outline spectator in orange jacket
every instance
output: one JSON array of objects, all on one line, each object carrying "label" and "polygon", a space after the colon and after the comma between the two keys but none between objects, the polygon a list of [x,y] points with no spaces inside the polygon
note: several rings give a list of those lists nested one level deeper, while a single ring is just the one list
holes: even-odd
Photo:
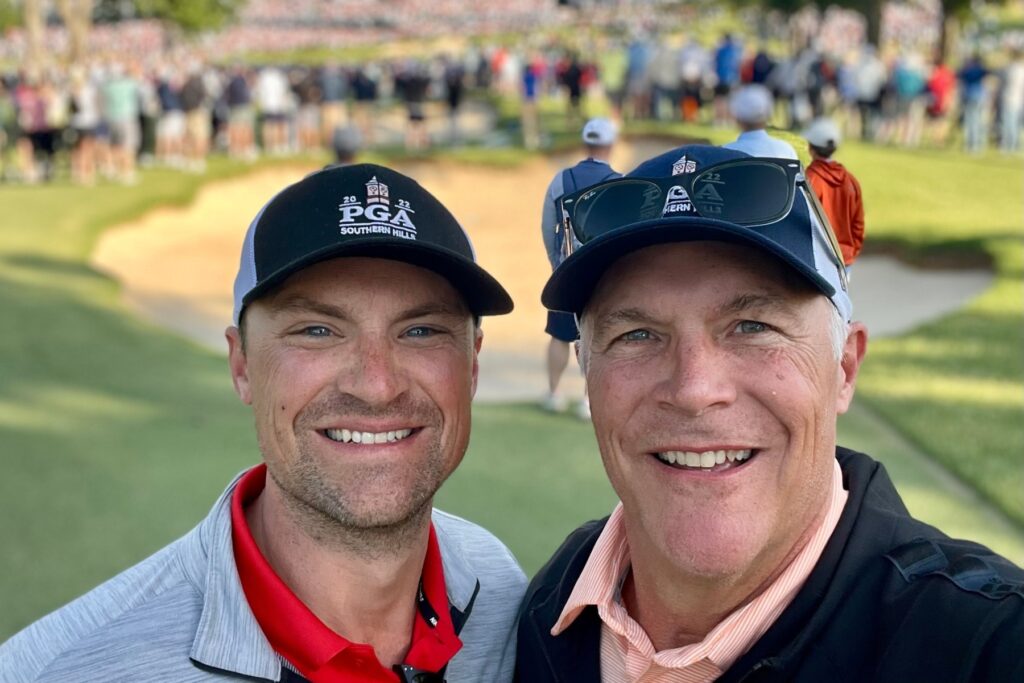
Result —
[{"label": "spectator in orange jacket", "polygon": [[812,162],[806,169],[807,179],[820,200],[840,245],[846,266],[848,271],[862,249],[864,237],[864,212],[861,188],[857,180],[843,165],[832,158],[840,142],[840,133],[835,123],[829,119],[822,118],[814,120],[802,134],[807,141]]}]

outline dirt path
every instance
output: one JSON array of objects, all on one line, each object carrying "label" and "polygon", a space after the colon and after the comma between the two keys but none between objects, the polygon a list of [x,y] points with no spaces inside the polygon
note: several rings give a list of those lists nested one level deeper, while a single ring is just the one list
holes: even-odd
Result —
[{"label": "dirt path", "polygon": [[[239,248],[248,223],[265,200],[312,169],[274,169],[206,186],[189,207],[159,209],[137,221],[105,232],[94,253],[93,264],[121,281],[128,304],[147,318],[220,352],[226,351],[222,331],[230,323],[232,282],[237,268]],[[511,170],[447,163],[406,164],[401,170],[413,176],[449,207],[470,233],[482,265],[504,284],[517,304],[513,314],[486,319],[479,400],[531,400],[540,397],[546,389],[544,360],[547,338],[543,332],[545,313],[538,298],[549,271],[539,231],[542,197],[553,174],[576,159],[570,155],[536,160]],[[991,275],[983,271],[915,271],[888,257],[865,258],[856,263],[852,289],[856,318],[866,321],[873,336],[897,334],[935,317],[959,308],[990,285]],[[613,165],[624,171],[664,149],[664,142],[620,143]],[[579,376],[565,376],[568,393],[579,395],[583,388]]]}]

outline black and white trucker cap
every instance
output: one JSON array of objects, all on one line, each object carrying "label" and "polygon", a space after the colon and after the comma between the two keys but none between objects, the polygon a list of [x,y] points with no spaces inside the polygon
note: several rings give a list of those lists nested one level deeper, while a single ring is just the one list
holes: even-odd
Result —
[{"label": "black and white trucker cap", "polygon": [[397,260],[431,270],[446,278],[461,293],[473,315],[505,314],[513,310],[513,302],[503,287],[475,262],[475,254],[468,236],[450,212],[433,196],[412,179],[386,167],[370,164],[329,167],[311,174],[278,193],[260,211],[250,225],[243,244],[239,270],[234,283],[234,321],[237,326],[246,306],[298,271],[319,262],[341,256],[359,256]]}]

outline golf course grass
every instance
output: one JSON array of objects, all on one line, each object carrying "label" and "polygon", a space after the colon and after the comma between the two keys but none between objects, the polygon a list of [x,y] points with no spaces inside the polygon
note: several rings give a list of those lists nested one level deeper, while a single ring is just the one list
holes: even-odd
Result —
[{"label": "golf course grass", "polygon": [[[224,358],[133,317],[120,302],[118,284],[86,265],[98,233],[158,205],[186,202],[202,183],[245,172],[247,167],[215,158],[206,178],[149,170],[138,187],[0,187],[0,456],[5,474],[0,480],[0,543],[5,549],[0,582],[0,639],[165,544],[197,522],[232,475],[259,459],[249,413],[233,395]],[[1024,447],[1024,359],[1021,355],[1024,322],[1020,163],[995,156],[974,159],[952,152],[908,152],[852,145],[840,155],[857,172],[866,192],[869,237],[925,259],[942,250],[945,258],[990,259],[996,271],[996,286],[964,310],[898,339],[872,341],[858,393],[875,411],[856,410],[841,421],[841,441],[885,459],[916,513],[956,533],[982,539],[1022,562],[1021,530],[994,528],[974,508],[971,492],[958,492],[899,452],[921,449],[942,462],[998,507],[1023,523],[1021,457]],[[568,531],[584,519],[606,514],[615,500],[602,472],[590,425],[542,413],[531,405],[477,405],[471,445],[464,464],[441,493],[438,504],[490,527],[510,545],[529,573],[535,570]]]}]

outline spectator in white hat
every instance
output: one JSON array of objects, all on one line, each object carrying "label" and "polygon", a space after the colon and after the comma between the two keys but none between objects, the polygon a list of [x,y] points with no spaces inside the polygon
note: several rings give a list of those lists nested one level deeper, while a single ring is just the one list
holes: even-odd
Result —
[{"label": "spectator in white hat", "polygon": [[822,205],[839,243],[848,273],[852,264],[862,249],[864,237],[864,210],[861,188],[855,177],[840,163],[832,158],[841,141],[840,131],[833,120],[826,118],[820,118],[813,121],[801,135],[807,140],[812,162],[807,168],[805,175]]},{"label": "spectator in white hat", "polygon": [[758,84],[750,84],[738,90],[730,100],[730,112],[741,129],[741,133],[735,141],[722,145],[726,148],[744,152],[753,156],[798,159],[797,154],[789,143],[771,136],[764,130],[771,117],[774,105],[772,96],[765,86]]},{"label": "spectator in white hat", "polygon": [[[552,180],[545,195],[542,216],[542,234],[547,254],[553,269],[557,267],[563,258],[563,248],[558,238],[560,218],[558,202],[562,196],[606,180],[621,177],[609,164],[611,152],[617,137],[617,130],[614,123],[604,118],[592,118],[583,127],[581,136],[586,152],[586,158],[575,165],[558,172]],[[574,314],[549,310],[545,331],[550,337],[546,359],[549,387],[549,392],[543,403],[543,407],[550,412],[563,412],[568,406],[568,400],[559,390],[560,379],[569,363],[570,345],[579,337]],[[578,416],[584,419],[590,419],[589,401],[584,397],[577,409]]]}]

